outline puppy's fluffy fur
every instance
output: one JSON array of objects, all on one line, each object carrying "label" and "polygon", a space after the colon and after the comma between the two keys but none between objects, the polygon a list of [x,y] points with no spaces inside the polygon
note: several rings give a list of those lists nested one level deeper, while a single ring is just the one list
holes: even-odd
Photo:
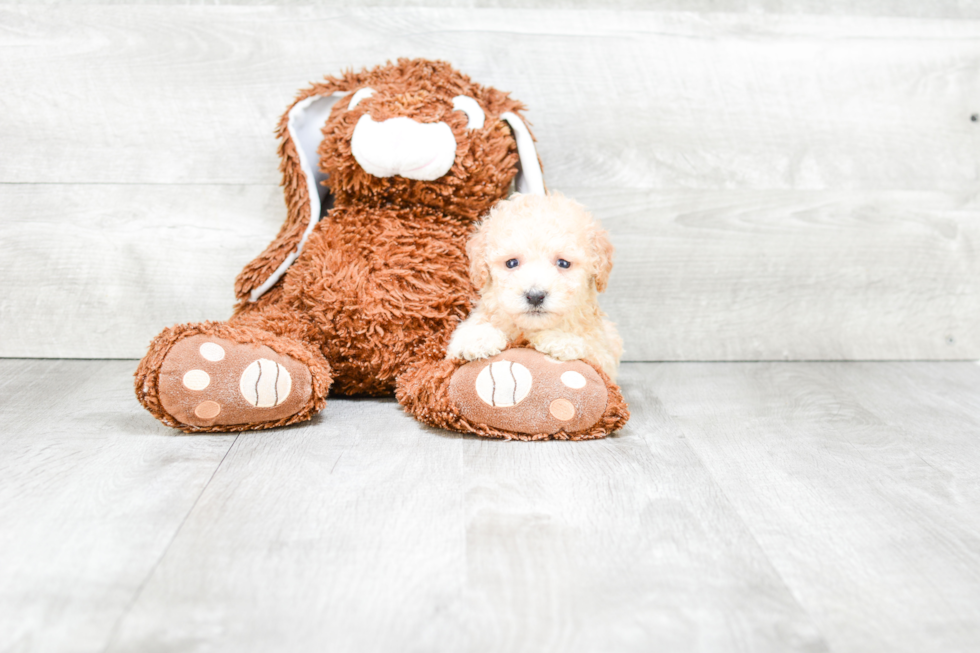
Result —
[{"label": "puppy's fluffy fur", "polygon": [[553,192],[547,196],[516,195],[495,205],[467,244],[471,279],[480,290],[480,299],[470,316],[456,328],[447,350],[447,357],[472,360],[494,356],[523,335],[537,351],[561,360],[585,359],[599,365],[611,378],[615,377],[622,350],[622,341],[615,328],[598,306],[597,294],[605,290],[612,267],[613,248],[606,233],[581,204]]}]

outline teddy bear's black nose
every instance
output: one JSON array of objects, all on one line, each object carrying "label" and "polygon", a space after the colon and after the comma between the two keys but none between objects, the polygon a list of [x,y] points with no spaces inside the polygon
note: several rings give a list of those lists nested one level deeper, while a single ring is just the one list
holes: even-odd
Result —
[{"label": "teddy bear's black nose", "polygon": [[530,290],[525,293],[525,298],[530,305],[534,307],[539,307],[544,301],[547,295],[546,291],[538,290]]}]

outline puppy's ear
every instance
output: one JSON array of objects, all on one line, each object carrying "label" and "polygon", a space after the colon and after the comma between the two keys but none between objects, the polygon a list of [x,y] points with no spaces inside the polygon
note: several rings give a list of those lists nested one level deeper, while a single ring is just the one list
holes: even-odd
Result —
[{"label": "puppy's ear", "polygon": [[598,292],[602,292],[606,290],[609,278],[613,265],[612,257],[613,257],[614,248],[608,237],[608,232],[600,228],[595,227],[592,232],[591,236],[593,251],[595,257],[594,270],[596,287]]},{"label": "puppy's ear", "polygon": [[483,289],[489,278],[489,269],[486,259],[486,253],[487,239],[485,226],[481,224],[468,242],[466,248],[467,254],[469,261],[469,273],[471,281],[477,289]]}]

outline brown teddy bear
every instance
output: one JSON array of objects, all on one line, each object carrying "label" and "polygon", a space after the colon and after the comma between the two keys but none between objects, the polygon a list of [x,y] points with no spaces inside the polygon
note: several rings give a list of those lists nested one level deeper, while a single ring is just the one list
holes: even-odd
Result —
[{"label": "brown teddy bear", "polygon": [[[478,85],[443,62],[401,59],[372,69],[328,78],[302,91],[281,119],[278,132],[288,218],[273,242],[239,274],[235,288],[239,303],[229,321],[187,324],[165,329],[152,342],[136,373],[135,388],[140,403],[162,422],[188,432],[217,432],[270,428],[307,420],[324,407],[329,389],[341,395],[395,393],[405,409],[427,424],[486,436],[523,439],[581,439],[601,437],[621,427],[629,417],[619,389],[596,366],[580,361],[558,363],[517,343],[495,358],[468,363],[445,359],[446,346],[456,325],[468,315],[476,294],[467,274],[466,242],[479,218],[515,187],[525,193],[545,192],[531,134],[520,117],[522,105],[499,90]],[[558,381],[566,370],[577,370],[587,383],[571,389]],[[488,395],[477,379],[507,371],[509,381],[494,384]]]}]

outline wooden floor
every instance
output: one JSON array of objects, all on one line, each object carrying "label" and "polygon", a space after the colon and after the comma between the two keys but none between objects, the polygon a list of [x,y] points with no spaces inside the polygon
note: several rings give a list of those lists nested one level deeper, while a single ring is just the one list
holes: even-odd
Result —
[{"label": "wooden floor", "polygon": [[332,400],[319,418],[304,426],[236,436],[183,436],[153,421],[131,396],[132,361],[0,360],[0,651],[392,651],[527,651],[977,651],[980,642],[980,366],[972,363],[629,363],[621,379],[634,419],[619,436],[588,443],[506,443],[463,437],[418,426],[391,400]]}]

